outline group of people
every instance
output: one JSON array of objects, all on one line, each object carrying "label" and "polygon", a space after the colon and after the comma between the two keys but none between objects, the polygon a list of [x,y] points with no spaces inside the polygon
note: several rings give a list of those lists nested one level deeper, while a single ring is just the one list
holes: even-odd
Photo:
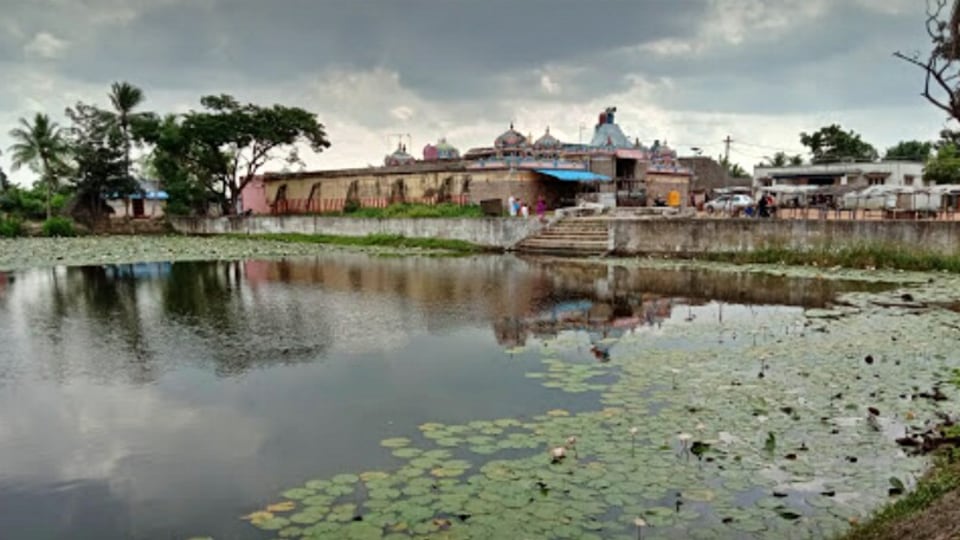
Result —
[{"label": "group of people", "polygon": [[772,195],[768,193],[761,193],[758,198],[756,205],[757,216],[761,218],[767,218],[772,216],[776,209],[776,202]]},{"label": "group of people", "polygon": [[[518,217],[516,216],[527,218],[530,216],[530,208],[524,201],[511,195],[508,199],[508,212],[511,217]],[[537,216],[541,221],[545,219],[546,209],[546,201],[542,195],[538,197],[535,210]]]}]

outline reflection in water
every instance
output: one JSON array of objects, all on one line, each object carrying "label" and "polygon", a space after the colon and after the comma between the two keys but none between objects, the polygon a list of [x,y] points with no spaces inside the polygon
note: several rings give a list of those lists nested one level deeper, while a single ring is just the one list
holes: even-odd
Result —
[{"label": "reflection in water", "polygon": [[396,462],[377,445],[380,438],[412,433],[422,421],[458,422],[595,406],[595,395],[562,395],[523,377],[540,359],[534,354],[508,359],[502,351],[541,337],[573,332],[590,341],[579,361],[607,360],[612,337],[669,324],[697,324],[726,302],[735,304],[821,306],[848,284],[819,280],[790,280],[771,276],[635,269],[599,264],[546,264],[509,257],[431,258],[372,258],[362,254],[338,253],[313,259],[227,263],[167,263],[46,269],[0,275],[0,519],[10,537],[51,538],[186,537],[202,532],[220,538],[242,538],[256,533],[234,517],[274,495],[278,487],[345,471],[392,467]]}]

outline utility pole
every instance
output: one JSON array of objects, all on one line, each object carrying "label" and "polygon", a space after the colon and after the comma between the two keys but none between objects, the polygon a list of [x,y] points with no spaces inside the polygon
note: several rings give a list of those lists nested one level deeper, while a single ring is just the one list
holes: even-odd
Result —
[{"label": "utility pole", "polygon": [[733,141],[729,134],[723,141],[725,145],[724,157],[724,161],[723,165],[725,169],[724,180],[724,187],[727,187],[727,181],[731,175],[730,170],[731,170],[729,158],[730,146]]},{"label": "utility pole", "polygon": [[733,141],[729,134],[723,141],[725,145],[725,149],[724,158],[725,163],[729,164],[729,158],[730,146]]}]

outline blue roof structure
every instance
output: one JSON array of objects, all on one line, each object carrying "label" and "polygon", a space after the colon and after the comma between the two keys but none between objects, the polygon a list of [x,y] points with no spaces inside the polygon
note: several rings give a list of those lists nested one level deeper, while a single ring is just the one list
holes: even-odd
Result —
[{"label": "blue roof structure", "polygon": [[537,172],[554,178],[563,181],[585,182],[610,181],[611,177],[594,173],[589,171],[579,170],[549,169],[536,169]]}]

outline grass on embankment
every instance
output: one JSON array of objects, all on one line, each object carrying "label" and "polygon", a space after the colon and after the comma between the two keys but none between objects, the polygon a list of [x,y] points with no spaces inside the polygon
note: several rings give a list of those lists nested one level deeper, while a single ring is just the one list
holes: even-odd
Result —
[{"label": "grass on embankment", "polygon": [[441,203],[436,205],[416,204],[395,204],[382,208],[362,207],[349,212],[329,212],[320,215],[333,217],[370,218],[478,218],[483,217],[483,213],[479,205],[461,205],[449,203]]},{"label": "grass on embankment", "polygon": [[747,252],[711,253],[700,255],[699,259],[717,262],[729,262],[739,264],[766,264],[811,265],[823,267],[840,267],[866,269],[893,269],[915,271],[944,271],[960,273],[960,255],[946,255],[929,251],[884,245],[864,245],[832,249],[828,248],[818,248],[804,251],[778,247],[767,247]]},{"label": "grass on embankment", "polygon": [[960,507],[955,500],[960,498],[960,462],[955,449],[954,455],[941,457],[932,470],[920,480],[915,489],[880,510],[865,524],[855,526],[850,532],[843,536],[841,540],[896,540],[914,538],[956,538],[960,531]]},{"label": "grass on embankment", "polygon": [[465,241],[459,240],[432,238],[411,238],[400,235],[376,234],[361,236],[316,235],[289,233],[280,233],[276,234],[231,234],[226,236],[239,239],[264,240],[293,243],[323,244],[341,246],[401,248],[414,248],[462,253],[470,253],[483,251],[482,247]]}]

